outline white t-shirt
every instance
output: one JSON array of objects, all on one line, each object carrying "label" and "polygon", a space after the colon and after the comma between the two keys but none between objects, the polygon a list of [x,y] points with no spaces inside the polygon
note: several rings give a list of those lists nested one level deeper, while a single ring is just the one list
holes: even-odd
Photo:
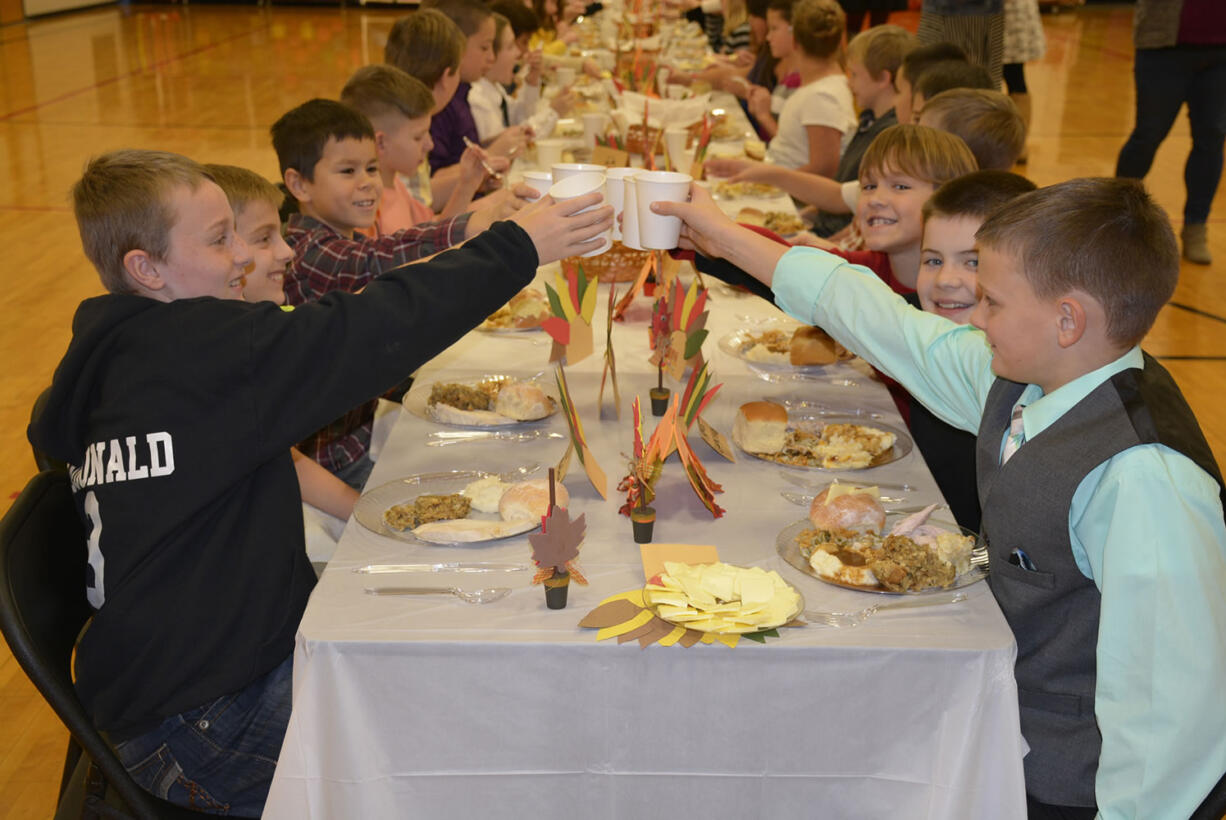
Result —
[{"label": "white t-shirt", "polygon": [[794,169],[807,164],[810,160],[807,127],[812,125],[829,127],[841,132],[840,155],[855,132],[858,124],[849,87],[845,75],[834,73],[799,88],[788,97],[778,118],[778,133],[771,141],[766,154],[767,162]]}]

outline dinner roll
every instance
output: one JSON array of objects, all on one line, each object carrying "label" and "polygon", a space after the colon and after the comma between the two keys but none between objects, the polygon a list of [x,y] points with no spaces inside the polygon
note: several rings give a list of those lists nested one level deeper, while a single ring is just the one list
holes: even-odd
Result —
[{"label": "dinner roll", "polygon": [[786,409],[779,404],[765,401],[757,401],[744,404],[739,408],[734,424],[733,437],[745,452],[771,454],[781,452],[784,448],[788,418]]},{"label": "dinner roll", "polygon": [[[507,521],[529,519],[538,520],[547,514],[549,503],[549,479],[535,479],[516,483],[503,493],[499,503],[499,513],[502,519]],[[555,482],[555,504],[560,507],[568,507],[569,495],[563,483]]]},{"label": "dinner roll", "polygon": [[543,315],[549,315],[549,307],[546,295],[534,288],[525,288],[511,298],[508,304],[513,319],[538,319]]},{"label": "dinner roll", "polygon": [[500,389],[494,402],[494,411],[504,416],[517,420],[533,420],[543,418],[551,413],[551,401],[540,388],[531,382],[510,382]]},{"label": "dinner roll", "polygon": [[868,532],[881,533],[884,529],[886,514],[881,502],[875,493],[852,493],[840,495],[827,504],[829,487],[816,496],[810,507],[809,518],[815,528],[825,530],[841,529],[863,533]]},{"label": "dinner roll", "polygon": [[735,221],[742,224],[765,227],[766,215],[762,210],[752,207],[744,207],[736,215]]},{"label": "dinner roll", "polygon": [[790,363],[795,366],[818,365],[831,364],[847,356],[847,351],[820,328],[804,326],[795,331],[790,342],[789,353]]}]

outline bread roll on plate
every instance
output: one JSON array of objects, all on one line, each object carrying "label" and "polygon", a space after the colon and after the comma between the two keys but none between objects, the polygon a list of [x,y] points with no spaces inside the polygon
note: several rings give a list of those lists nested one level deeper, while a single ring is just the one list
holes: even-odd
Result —
[{"label": "bread roll on plate", "polygon": [[[499,513],[504,521],[514,521],[529,520],[538,522],[548,513],[549,499],[549,479],[533,479],[514,484],[502,494],[499,504]],[[560,507],[568,507],[569,495],[564,485],[558,481],[555,486],[555,504]]]},{"label": "bread roll on plate", "polygon": [[494,403],[494,411],[509,418],[521,421],[535,420],[543,418],[551,414],[553,410],[553,402],[538,386],[530,382],[511,382],[500,388]]},{"label": "bread roll on plate", "polygon": [[877,493],[873,491],[856,491],[842,493],[832,500],[827,501],[833,485],[824,490],[815,497],[810,507],[809,518],[815,528],[823,530],[835,530],[839,529],[862,533],[880,533],[884,530],[886,514]]},{"label": "bread roll on plate", "polygon": [[785,444],[788,418],[786,409],[778,404],[766,401],[757,401],[744,404],[739,408],[733,427],[733,438],[745,452],[770,454],[782,452]]}]

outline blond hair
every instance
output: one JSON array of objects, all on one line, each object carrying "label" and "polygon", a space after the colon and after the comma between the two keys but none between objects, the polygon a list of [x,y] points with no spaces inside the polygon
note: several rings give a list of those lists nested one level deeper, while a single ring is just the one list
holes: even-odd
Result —
[{"label": "blond hair", "polygon": [[436,9],[420,9],[397,20],[389,33],[384,52],[385,63],[395,66],[433,88],[447,70],[458,71],[466,44],[465,35],[453,20]]},{"label": "blond hair", "polygon": [[887,24],[872,27],[855,35],[848,44],[847,58],[863,64],[870,77],[875,80],[879,78],[882,72],[889,72],[892,86],[897,90],[896,80],[899,69],[905,57],[915,46],[915,37],[905,29],[896,25]]},{"label": "blond hair", "polygon": [[194,191],[210,179],[202,166],[189,158],[169,152],[127,149],[110,152],[92,158],[71,192],[74,213],[85,254],[96,268],[104,287],[112,293],[132,293],[137,291],[126,274],[124,258],[132,250],[142,250],[156,261],[164,261],[169,250],[170,233],[178,216],[169,199],[175,188],[186,187]]},{"label": "blond hair", "polygon": [[1102,306],[1106,315],[1108,339],[1123,348],[1139,344],[1174,291],[1179,274],[1179,251],[1167,214],[1155,203],[1138,180],[1110,178],[1080,178],[1046,187],[1013,199],[1008,206],[993,212],[975,235],[980,244],[1014,256],[1038,298],[1051,301],[1077,291],[1088,294]]},{"label": "blond hair", "polygon": [[234,213],[237,218],[248,204],[258,201],[268,202],[274,209],[278,209],[285,197],[275,184],[251,170],[237,166],[220,164],[204,164],[203,168],[209,178],[216,182],[225,194]]},{"label": "blond hair", "polygon": [[965,142],[958,136],[924,126],[900,124],[884,129],[867,148],[861,160],[859,178],[863,182],[869,174],[883,174],[888,170],[939,185],[967,173],[977,170],[976,160]]},{"label": "blond hair", "polygon": [[398,116],[410,119],[416,119],[430,115],[435,103],[432,91],[425,83],[394,66],[373,64],[358,68],[344,86],[340,95],[340,101],[363,114],[373,122],[383,122],[390,116]]},{"label": "blond hair", "polygon": [[846,28],[845,12],[835,0],[797,0],[792,7],[790,21],[795,42],[807,56],[818,58],[823,58],[839,55]]},{"label": "blond hair", "polygon": [[1000,91],[981,89],[959,88],[941,92],[925,102],[921,117],[934,127],[962,137],[972,151],[981,169],[1007,170],[1013,167],[1024,148],[1026,135],[1025,123],[1013,101]]},{"label": "blond hair", "polygon": [[748,21],[749,17],[746,0],[726,0],[728,10],[724,17],[724,22],[722,31],[725,36],[730,35],[735,29]]}]

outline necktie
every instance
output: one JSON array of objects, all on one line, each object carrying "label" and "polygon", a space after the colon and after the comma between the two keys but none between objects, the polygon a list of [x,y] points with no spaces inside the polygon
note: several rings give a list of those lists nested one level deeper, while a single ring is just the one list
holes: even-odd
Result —
[{"label": "necktie", "polygon": [[506,97],[501,95],[500,104],[503,122],[505,127],[509,127],[509,109]]},{"label": "necktie", "polygon": [[1020,447],[1024,442],[1025,437],[1023,427],[1022,411],[1024,406],[1018,403],[1014,408],[1011,415],[1009,432],[1002,451],[1001,464],[1004,465]]}]

